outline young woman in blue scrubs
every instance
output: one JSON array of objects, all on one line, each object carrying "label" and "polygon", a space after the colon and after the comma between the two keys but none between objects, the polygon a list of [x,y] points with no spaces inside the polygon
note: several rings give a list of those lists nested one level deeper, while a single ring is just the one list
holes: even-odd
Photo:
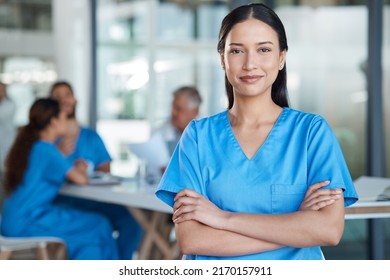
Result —
[{"label": "young woman in blue scrubs", "polygon": [[286,87],[286,68],[287,40],[282,22],[274,12],[263,4],[251,4],[236,8],[224,18],[220,31],[218,49],[225,74],[225,81],[229,104],[228,110],[207,118],[192,121],[185,130],[156,192],[160,199],[172,206],[177,240],[186,259],[324,259],[320,246],[338,244],[343,233],[344,223],[344,208],[357,201],[357,195],[339,145],[329,125],[321,116],[302,112],[289,108]]},{"label": "young woman in blue scrubs", "polygon": [[87,184],[87,178],[85,165],[76,163],[75,165],[69,163],[55,145],[55,140],[64,134],[67,128],[67,120],[66,113],[60,110],[59,102],[51,99],[38,99],[32,106],[29,113],[29,123],[21,129],[11,149],[6,161],[5,181],[4,185],[7,196],[3,207],[1,230],[3,235],[15,237],[50,236],[62,238],[66,243],[69,259],[118,259],[118,249],[112,235],[112,228],[108,220],[104,217],[94,213],[56,206],[53,202],[57,196],[62,185],[68,180],[78,184]]}]

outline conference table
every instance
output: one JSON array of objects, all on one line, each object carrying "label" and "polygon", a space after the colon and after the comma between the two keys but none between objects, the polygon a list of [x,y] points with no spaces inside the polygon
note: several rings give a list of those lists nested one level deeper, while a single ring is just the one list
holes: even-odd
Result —
[{"label": "conference table", "polygon": [[[61,190],[61,194],[76,197],[93,200],[123,205],[127,207],[130,212],[143,228],[145,232],[145,234],[138,253],[138,259],[178,259],[181,257],[180,252],[174,237],[173,228],[173,224],[171,220],[172,208],[161,201],[154,194],[156,188],[156,184],[149,184],[144,180],[130,178],[113,185],[88,185],[84,186],[70,185],[65,185]],[[353,205],[345,209],[345,219],[375,219],[390,218],[390,200],[378,201],[378,197],[386,188],[390,187],[390,179],[363,176],[354,181],[359,197],[359,201]]]}]

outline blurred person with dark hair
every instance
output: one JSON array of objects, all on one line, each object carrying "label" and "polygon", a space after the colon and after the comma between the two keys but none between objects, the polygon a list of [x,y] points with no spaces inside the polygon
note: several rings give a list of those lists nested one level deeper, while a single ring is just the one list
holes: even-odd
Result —
[{"label": "blurred person with dark hair", "polygon": [[60,189],[67,180],[77,184],[86,184],[88,180],[86,172],[86,165],[78,161],[73,164],[66,160],[55,144],[56,139],[64,135],[67,129],[67,120],[66,113],[60,109],[59,103],[53,99],[43,98],[35,101],[31,107],[29,114],[29,121],[27,125],[21,128],[7,157],[5,164],[5,176],[4,189],[7,196],[2,214],[1,231],[3,235],[13,237],[54,236],[65,240],[69,259],[118,259],[118,249],[112,234],[113,229],[106,218],[98,214],[67,207],[62,207],[54,203]]},{"label": "blurred person with dark hair", "polygon": [[[87,166],[89,166],[89,170],[95,171],[110,172],[110,168],[111,158],[101,138],[96,131],[86,127],[82,127],[76,119],[76,108],[77,102],[71,84],[65,81],[58,81],[52,85],[50,92],[50,97],[58,101],[61,107],[67,114],[67,131],[57,143],[58,148],[61,150],[69,162],[73,162],[79,160],[84,161]],[[133,258],[133,254],[137,250],[143,235],[143,231],[141,227],[129,212],[126,207],[120,205],[64,196],[59,196],[55,202],[65,205],[69,205],[80,209],[97,212],[108,218],[111,223],[114,230],[117,234],[117,244],[119,251],[119,258],[128,260]]]}]

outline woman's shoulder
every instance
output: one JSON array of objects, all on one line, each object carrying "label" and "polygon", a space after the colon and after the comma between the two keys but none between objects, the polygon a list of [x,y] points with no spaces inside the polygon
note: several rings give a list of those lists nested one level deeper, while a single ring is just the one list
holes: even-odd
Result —
[{"label": "woman's shoulder", "polygon": [[216,124],[224,120],[227,116],[227,110],[208,116],[197,119],[194,119],[192,122],[194,126],[201,127],[207,125]]},{"label": "woman's shoulder", "polygon": [[331,126],[323,116],[319,114],[315,113],[310,113],[289,108],[288,110],[289,120],[289,124],[292,129],[303,132],[308,133],[309,137],[313,137],[320,134],[329,136],[333,135],[333,130]]},{"label": "woman's shoulder", "polygon": [[39,140],[34,143],[34,144],[31,151],[31,156],[40,160],[44,158],[45,159],[57,154],[61,154],[55,144],[56,143]]},{"label": "woman's shoulder", "polygon": [[51,151],[57,153],[59,153],[60,152],[56,144],[56,142],[52,142],[40,140],[38,140],[35,144],[38,148],[42,150]]},{"label": "woman's shoulder", "polygon": [[192,120],[187,126],[184,132],[183,133],[184,136],[192,135],[194,138],[196,134],[198,137],[202,137],[208,135],[211,129],[215,132],[220,130],[226,122],[227,115],[227,111],[223,111],[223,112],[208,116]]},{"label": "woman's shoulder", "polygon": [[102,139],[98,132],[94,129],[87,127],[81,127],[80,130],[79,140],[80,138],[81,140],[78,141],[89,143],[94,143],[102,141]]},{"label": "woman's shoulder", "polygon": [[312,125],[318,122],[326,122],[325,118],[319,114],[315,113],[312,113],[287,107],[283,109],[285,113],[286,112],[287,117],[292,120],[296,122],[304,122],[308,124],[312,124]]},{"label": "woman's shoulder", "polygon": [[42,140],[38,140],[34,143],[33,147],[34,149],[45,150],[49,150],[56,149],[56,146],[54,142],[51,142]]},{"label": "woman's shoulder", "polygon": [[98,133],[94,129],[87,127],[80,127],[80,135],[83,136],[98,136]]}]

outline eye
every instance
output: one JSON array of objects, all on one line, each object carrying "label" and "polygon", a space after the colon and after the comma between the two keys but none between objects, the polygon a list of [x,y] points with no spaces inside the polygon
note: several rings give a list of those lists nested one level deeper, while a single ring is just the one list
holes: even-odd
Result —
[{"label": "eye", "polygon": [[237,49],[234,49],[230,50],[230,53],[233,54],[237,54],[242,53],[242,51]]},{"label": "eye", "polygon": [[260,47],[259,52],[264,53],[270,52],[272,50],[268,48],[261,48]]}]

